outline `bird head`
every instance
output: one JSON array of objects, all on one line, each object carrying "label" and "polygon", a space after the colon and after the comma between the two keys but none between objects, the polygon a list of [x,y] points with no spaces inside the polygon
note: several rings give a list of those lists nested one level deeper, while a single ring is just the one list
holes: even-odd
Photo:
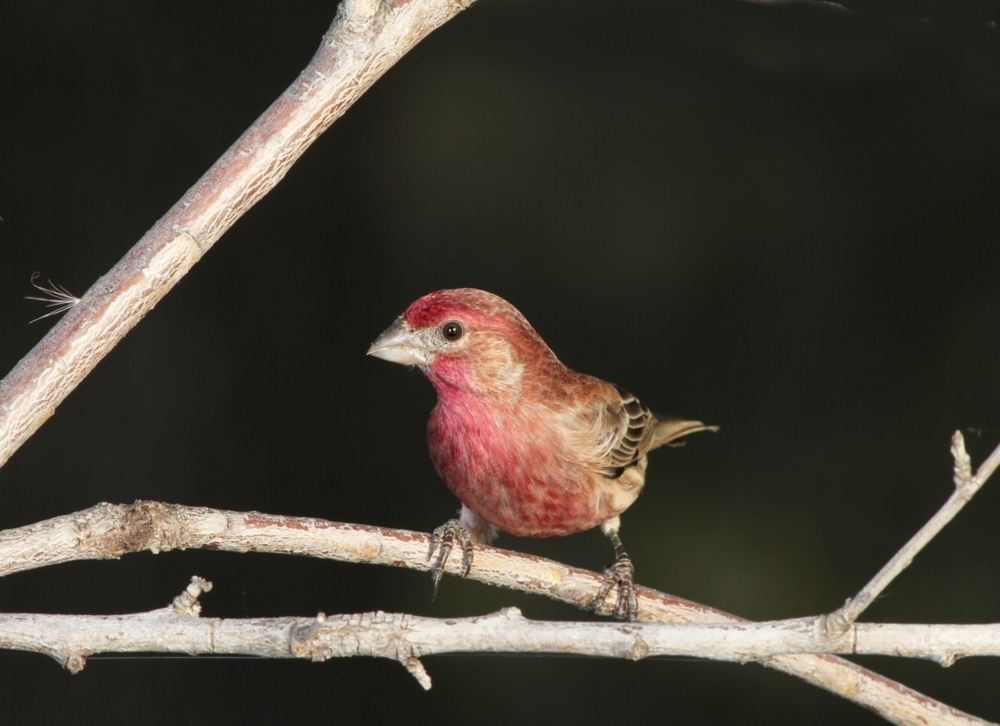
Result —
[{"label": "bird head", "polygon": [[431,380],[439,394],[452,390],[463,390],[479,393],[498,393],[515,390],[519,385],[524,366],[540,359],[555,360],[555,356],[519,311],[504,299],[487,292],[467,288],[436,291],[416,300],[369,348],[368,354],[393,362],[420,367]]}]

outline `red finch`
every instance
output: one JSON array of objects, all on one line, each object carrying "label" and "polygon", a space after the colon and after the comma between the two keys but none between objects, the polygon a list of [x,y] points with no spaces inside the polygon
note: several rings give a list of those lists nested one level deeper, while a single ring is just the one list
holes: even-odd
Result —
[{"label": "red finch", "polygon": [[599,525],[614,547],[616,560],[590,607],[592,612],[602,604],[614,586],[619,587],[613,618],[635,620],[637,609],[632,565],[619,538],[620,514],[634,502],[643,487],[649,451],[691,433],[713,428],[696,421],[657,418],[632,395],[610,383],[574,371],[563,365],[518,310],[502,298],[473,288],[436,291],[415,301],[372,345],[367,354],[397,363],[418,366],[430,380],[439,397],[428,424],[429,453],[440,476],[462,503],[460,516],[434,531],[427,559],[441,546],[432,568],[435,595],[447,558],[457,540],[463,550],[465,576],[472,565],[472,544],[492,541],[500,530],[519,536],[557,536],[583,531]]}]

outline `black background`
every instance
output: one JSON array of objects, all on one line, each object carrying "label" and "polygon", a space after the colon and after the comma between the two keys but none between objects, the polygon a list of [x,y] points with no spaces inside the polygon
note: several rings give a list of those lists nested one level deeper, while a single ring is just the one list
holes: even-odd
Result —
[{"label": "black background", "polygon": [[[156,500],[429,530],[451,516],[457,505],[429,464],[424,428],[435,394],[419,373],[364,357],[367,346],[414,298],[441,287],[480,286],[514,302],[569,366],[615,381],[656,409],[720,424],[723,431],[653,455],[645,493],[623,519],[623,536],[641,583],[752,618],[773,619],[831,611],[856,591],[941,504],[951,491],[950,434],[961,428],[977,464],[998,441],[1000,106],[1000,49],[995,28],[953,21],[925,23],[715,0],[602,2],[483,0],[418,45],[313,146],[273,192],[249,212],[95,371],[0,472],[0,528],[20,526],[108,501]],[[0,33],[0,367],[8,371],[51,325],[39,303],[25,301],[33,271],[80,294],[121,257],[294,78],[310,58],[335,11],[332,2],[6,3]],[[41,655],[2,652],[0,658],[0,720],[40,723],[291,723],[305,719],[497,724],[668,719],[672,722],[881,723],[856,705],[763,668],[674,659],[636,663],[567,658],[450,656],[425,659],[435,687],[426,694],[397,663],[358,658],[320,664],[242,659],[94,659],[75,677]],[[63,613],[120,613],[163,607],[198,573],[217,585],[203,600],[207,616],[271,616],[384,610],[443,616],[482,614],[515,604],[531,618],[585,618],[563,604],[447,578],[435,603],[424,573],[285,557],[192,551],[69,564],[0,579],[0,610]],[[1000,483],[991,483],[865,614],[871,621],[994,622],[1000,620]],[[996,661],[968,659],[946,670],[930,663],[868,657],[863,663],[977,716],[1000,720]],[[498,544],[598,570],[611,559],[608,542],[596,531],[548,541],[503,537]]]}]

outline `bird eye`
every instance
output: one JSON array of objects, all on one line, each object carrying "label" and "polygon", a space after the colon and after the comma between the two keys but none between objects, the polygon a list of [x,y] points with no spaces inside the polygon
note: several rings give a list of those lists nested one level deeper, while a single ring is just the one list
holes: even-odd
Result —
[{"label": "bird eye", "polygon": [[464,330],[463,326],[458,321],[451,321],[443,324],[441,328],[442,333],[449,342],[455,341],[462,337]]}]

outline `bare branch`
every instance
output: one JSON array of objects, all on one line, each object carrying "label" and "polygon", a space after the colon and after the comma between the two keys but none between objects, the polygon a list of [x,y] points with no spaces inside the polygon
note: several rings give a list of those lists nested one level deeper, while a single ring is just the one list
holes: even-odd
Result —
[{"label": "bare branch", "polygon": [[848,600],[843,606],[826,617],[825,624],[832,634],[844,633],[895,577],[911,564],[914,558],[957,514],[982,486],[1000,463],[1000,445],[993,451],[974,476],[971,475],[971,462],[965,448],[964,439],[960,431],[953,434],[951,451],[955,460],[955,490],[943,506],[889,561],[864,587],[854,598]]},{"label": "bare branch", "polygon": [[470,4],[473,0],[344,0],[316,55],[293,84],[107,274],[98,280],[70,311],[0,383],[0,466],[49,418],[60,403],[139,320],[191,269],[231,225],[281,180],[298,157],[390,67],[424,37]]},{"label": "bare branch", "polygon": [[[305,555],[342,561],[389,565],[427,571],[428,534],[308,518],[284,517],[251,512],[244,513],[150,502],[137,502],[132,505],[99,504],[87,510],[0,533],[0,575],[73,560],[117,558],[129,552],[195,548]],[[865,706],[895,724],[981,724],[985,722],[939,702],[865,668],[832,655],[799,654],[774,656],[763,661],[763,665],[795,676]],[[545,596],[584,608],[591,601],[603,582],[604,576],[542,558],[477,544],[470,579]],[[639,586],[639,621],[650,623],[747,623],[732,614]],[[461,564],[448,562],[446,571],[456,575]]]},{"label": "bare branch", "polygon": [[83,616],[20,614],[0,615],[0,647],[48,654],[75,673],[84,667],[86,657],[96,653],[156,652],[199,654],[235,654],[274,658],[308,658],[315,661],[360,655],[389,658],[400,662],[429,690],[431,682],[418,658],[447,653],[569,654],[637,660],[655,656],[687,656],[739,662],[769,658],[786,653],[807,653],[830,649],[836,652],[931,657],[948,666],[957,655],[1000,655],[1000,625],[917,625],[863,624],[835,645],[817,618],[762,623],[670,624],[547,622],[527,620],[516,607],[483,617],[437,619],[382,612],[309,618],[201,619],[197,597],[212,585],[197,576],[170,607],[144,613],[115,616]]},{"label": "bare branch", "polygon": [[[393,658],[404,641],[411,657],[452,653],[568,654],[637,660],[660,656],[694,657],[743,663],[789,653],[837,652],[846,654],[881,655],[928,658],[950,666],[957,656],[1000,656],[1000,624],[960,625],[865,624],[856,626],[856,643],[845,641],[830,647],[829,637],[817,627],[817,618],[759,623],[700,623],[644,624],[532,621],[512,606],[490,616],[440,619],[378,612],[301,618],[221,619],[198,621],[175,606],[150,613],[118,616],[0,615],[0,646],[51,653],[69,651],[85,655],[97,652],[185,652],[191,654],[245,654],[266,657],[310,657],[313,661],[361,654]],[[180,618],[180,627],[162,628],[163,616]],[[282,634],[265,639],[262,649],[259,632],[278,628]],[[287,638],[289,620],[295,623],[299,632]],[[343,642],[347,630],[354,641],[346,649]],[[244,632],[252,632],[258,637],[246,638]]]},{"label": "bare branch", "polygon": [[[419,658],[446,653],[502,653],[569,654],[638,660],[654,656],[687,656],[739,662],[764,659],[791,652],[806,653],[828,648],[838,652],[929,657],[949,666],[957,655],[1000,655],[1000,625],[912,625],[862,624],[835,645],[817,618],[764,623],[666,624],[543,622],[527,620],[516,607],[482,617],[437,619],[382,612],[309,618],[200,619],[197,597],[212,586],[197,576],[171,606],[145,613],[115,616],[0,614],[0,648],[48,654],[75,673],[83,668],[87,657],[95,653],[166,653],[251,655],[268,658],[308,658],[314,661],[363,655],[398,660],[428,690],[432,684]],[[978,723],[962,714],[940,709],[923,723]]]}]

